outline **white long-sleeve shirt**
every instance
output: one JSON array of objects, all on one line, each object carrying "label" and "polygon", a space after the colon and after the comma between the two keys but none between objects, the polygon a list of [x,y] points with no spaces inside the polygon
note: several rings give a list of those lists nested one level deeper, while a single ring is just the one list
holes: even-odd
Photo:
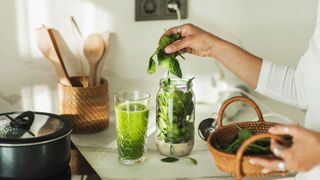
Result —
[{"label": "white long-sleeve shirt", "polygon": [[[310,41],[308,49],[302,57],[296,67],[289,67],[273,63],[270,61],[264,60],[262,66],[259,77],[258,85],[256,90],[261,93],[307,110],[305,120],[305,127],[316,131],[320,132],[320,3],[318,9],[318,14],[316,27],[313,35]],[[307,172],[303,173],[298,173],[296,177],[297,180],[311,180],[320,179],[320,165]],[[313,147],[305,147],[309,149]]]}]

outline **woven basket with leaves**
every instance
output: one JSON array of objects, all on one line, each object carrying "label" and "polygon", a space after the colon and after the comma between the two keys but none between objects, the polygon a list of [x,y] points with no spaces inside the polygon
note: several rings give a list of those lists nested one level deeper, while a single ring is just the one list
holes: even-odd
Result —
[{"label": "woven basket with leaves", "polygon": [[[272,139],[279,140],[283,138],[280,136],[274,135],[267,133],[269,128],[277,124],[273,122],[268,122],[264,120],[260,109],[254,101],[248,98],[240,96],[236,96],[225,101],[221,107],[218,114],[216,130],[209,135],[208,142],[209,150],[214,158],[216,166],[221,170],[235,176],[235,179],[240,179],[245,176],[261,176],[273,174],[278,172],[272,172],[268,174],[261,174],[262,167],[257,165],[253,165],[248,162],[251,157],[258,157],[256,156],[244,155],[244,152],[249,145],[260,139],[270,138]],[[239,122],[235,124],[223,125],[222,124],[223,115],[226,108],[232,103],[238,101],[243,102],[253,107],[256,112],[258,117],[258,121],[246,122]],[[217,143],[221,146],[225,146],[231,144],[239,132],[239,128],[247,129],[254,134],[242,144],[235,154],[226,153],[220,150],[212,144]],[[261,157],[272,159],[278,159],[272,154],[267,155],[258,155]]]}]

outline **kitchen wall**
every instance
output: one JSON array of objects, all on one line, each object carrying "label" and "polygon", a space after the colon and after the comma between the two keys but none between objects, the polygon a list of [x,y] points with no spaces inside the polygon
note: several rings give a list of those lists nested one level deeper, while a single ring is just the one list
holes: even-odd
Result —
[{"label": "kitchen wall", "polygon": [[[111,31],[111,47],[105,63],[103,75],[110,81],[110,98],[117,91],[125,89],[139,89],[149,91],[153,96],[153,100],[158,87],[158,81],[163,75],[163,71],[159,70],[156,75],[148,76],[146,72],[148,58],[153,52],[157,45],[157,40],[166,28],[177,25],[178,21],[172,20],[164,21],[134,22],[134,0],[40,0],[0,0],[0,21],[1,25],[0,36],[0,60],[1,64],[0,77],[0,111],[31,110],[58,112],[57,79],[55,72],[51,63],[44,59],[36,47],[33,33],[34,29],[42,24],[54,27],[59,30],[66,41],[71,51],[76,55],[77,47],[81,47],[81,42],[73,32],[69,17],[74,16],[85,36],[93,32]],[[261,57],[284,64],[295,65],[306,49],[315,24],[317,1],[313,0],[306,1],[302,0],[189,0],[188,18],[181,23],[190,22],[235,43]],[[214,90],[211,80],[218,72],[216,62],[208,58],[203,58],[187,55],[187,60],[181,64],[186,77],[196,77],[194,89],[198,100],[209,103],[214,101],[210,92]],[[67,58],[68,70],[74,75],[79,74],[79,66],[75,58]],[[242,83],[226,71],[227,80],[229,84]]]}]

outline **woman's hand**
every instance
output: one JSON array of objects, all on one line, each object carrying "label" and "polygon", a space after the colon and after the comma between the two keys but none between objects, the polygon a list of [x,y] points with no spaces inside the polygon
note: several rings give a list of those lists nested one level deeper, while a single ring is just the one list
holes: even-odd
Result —
[{"label": "woman's hand", "polygon": [[276,126],[269,129],[270,133],[281,135],[290,134],[293,138],[293,145],[289,148],[285,148],[279,144],[275,141],[271,141],[271,149],[274,153],[274,154],[283,159],[283,161],[279,160],[269,160],[261,158],[253,158],[249,160],[250,163],[260,165],[264,167],[262,171],[264,173],[268,173],[272,171],[282,171],[286,170],[295,171],[307,171],[311,169],[320,163],[320,133],[315,132],[298,126]]},{"label": "woman's hand", "polygon": [[170,54],[171,53],[182,50],[195,55],[206,57],[208,56],[213,57],[213,49],[215,41],[221,40],[219,38],[205,31],[198,27],[191,24],[185,24],[179,27],[174,27],[168,30],[165,34],[168,35],[173,34],[180,33],[183,39],[174,43],[170,45],[165,48],[165,52]]}]

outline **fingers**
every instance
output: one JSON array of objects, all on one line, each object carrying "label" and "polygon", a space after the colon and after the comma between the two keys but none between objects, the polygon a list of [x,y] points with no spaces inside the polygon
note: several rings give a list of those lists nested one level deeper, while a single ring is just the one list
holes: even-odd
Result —
[{"label": "fingers", "polygon": [[262,158],[251,158],[249,161],[250,164],[258,165],[263,167],[262,172],[262,173],[266,174],[271,172],[274,171],[285,171],[285,163],[283,161],[279,160],[270,160]]},{"label": "fingers", "polygon": [[168,35],[180,33],[183,37],[186,35],[187,28],[192,25],[190,24],[184,24],[179,26],[173,27],[171,28],[164,33],[164,34],[168,36]]},{"label": "fingers", "polygon": [[186,48],[187,51],[190,50],[189,46],[191,43],[191,38],[185,38],[181,40],[175,42],[170,45],[169,45],[165,48],[165,52],[169,54],[172,53],[179,51]]},{"label": "fingers", "polygon": [[188,53],[192,54],[194,50],[191,48],[187,48],[189,47],[182,49],[181,48],[180,52],[187,53]]},{"label": "fingers", "polygon": [[[168,36],[172,34],[176,34],[181,32],[179,32],[178,31],[177,27],[173,27],[171,28],[164,33],[164,34]],[[181,31],[182,31],[182,26],[179,27],[181,27]]]},{"label": "fingers", "polygon": [[271,150],[274,154],[275,155],[278,157],[282,158],[283,159],[288,159],[291,154],[290,151],[291,150],[281,145],[274,140],[271,140],[271,147],[270,145]]},{"label": "fingers", "polygon": [[294,136],[299,129],[301,127],[297,126],[291,126],[293,125],[289,126],[290,125],[285,126],[281,125],[276,125],[278,126],[271,127],[269,130],[270,133],[280,135],[289,135],[287,134]]}]

